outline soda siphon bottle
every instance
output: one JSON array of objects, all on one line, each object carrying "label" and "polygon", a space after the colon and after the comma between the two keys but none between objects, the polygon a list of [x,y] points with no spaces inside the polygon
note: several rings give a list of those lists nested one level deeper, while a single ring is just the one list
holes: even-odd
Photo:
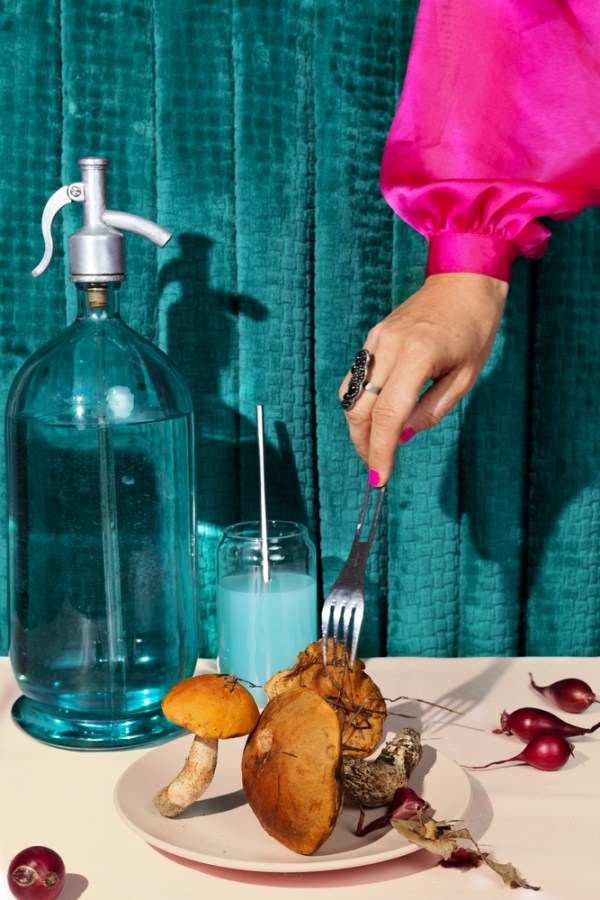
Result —
[{"label": "soda siphon bottle", "polygon": [[49,200],[42,215],[45,255],[32,274],[39,277],[53,256],[52,222],[59,209],[71,202],[81,203],[84,225],[69,238],[69,273],[78,293],[78,314],[70,326],[26,361],[13,382],[7,401],[8,549],[11,664],[22,693],[12,709],[15,721],[34,738],[58,746],[81,749],[123,748],[161,740],[175,729],[161,714],[161,699],[171,686],[194,672],[198,646],[195,563],[194,445],[192,401],[186,385],[166,355],[126,325],[119,315],[119,288],[126,276],[123,231],[132,232],[164,247],[171,233],[138,215],[106,209],[106,158],[80,159],[82,181],[60,188]]}]

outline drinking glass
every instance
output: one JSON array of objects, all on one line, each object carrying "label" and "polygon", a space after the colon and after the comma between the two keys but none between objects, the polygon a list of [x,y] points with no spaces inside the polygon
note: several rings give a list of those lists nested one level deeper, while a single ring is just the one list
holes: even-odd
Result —
[{"label": "drinking glass", "polygon": [[226,528],[217,551],[217,607],[219,672],[236,675],[254,695],[259,706],[264,706],[267,699],[262,687],[273,674],[294,664],[298,653],[317,638],[316,553],[305,526],[290,521],[272,520],[267,523],[267,538],[263,537],[260,521],[237,523]]}]

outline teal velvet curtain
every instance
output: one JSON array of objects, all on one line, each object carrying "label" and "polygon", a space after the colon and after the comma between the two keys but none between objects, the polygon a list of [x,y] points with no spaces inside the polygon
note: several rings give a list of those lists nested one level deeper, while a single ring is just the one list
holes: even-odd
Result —
[{"label": "teal velvet curtain", "polygon": [[[202,655],[215,653],[214,553],[223,525],[258,514],[255,407],[265,408],[270,515],[306,522],[318,549],[322,592],[332,584],[350,547],[366,475],[351,446],[337,398],[337,387],[371,325],[406,297],[422,280],[426,248],[422,239],[394,217],[380,196],[378,177],[382,148],[400,90],[417,6],[414,0],[120,0],[6,0],[0,6],[0,113],[1,203],[0,400],[26,357],[74,318],[75,292],[64,272],[64,241],[79,224],[80,209],[68,208],[62,213],[60,251],[52,269],[37,282],[28,274],[43,254],[39,221],[46,198],[60,185],[79,180],[78,158],[93,154],[109,157],[109,205],[157,220],[176,235],[162,252],[134,237],[128,237],[128,281],[120,293],[123,319],[168,352],[190,383],[196,410]],[[554,225],[550,250],[540,264],[518,263],[503,326],[487,368],[470,396],[438,427],[402,447],[368,570],[367,617],[360,648],[363,655],[594,655],[600,650],[599,388],[600,296],[596,274],[599,218],[590,210],[572,222]],[[5,565],[1,565],[1,651],[8,647]]]}]

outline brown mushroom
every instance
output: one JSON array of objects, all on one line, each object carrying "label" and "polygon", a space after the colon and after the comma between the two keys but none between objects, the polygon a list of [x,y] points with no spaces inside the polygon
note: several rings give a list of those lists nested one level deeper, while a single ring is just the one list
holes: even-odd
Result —
[{"label": "brown mushroom", "polygon": [[163,816],[174,818],[202,796],[211,782],[216,768],[218,751],[218,740],[242,736],[251,732],[259,718],[259,710],[250,692],[233,677],[213,674],[201,674],[187,679],[175,685],[163,698],[162,707],[165,716],[178,725],[192,732],[194,737],[189,754],[181,771],[170,783],[156,794],[153,799],[154,804]]},{"label": "brown mushroom", "polygon": [[[338,643],[336,660],[324,666],[321,640],[311,644],[299,655],[293,668],[278,672],[263,686],[269,700],[286,691],[300,687],[311,688],[327,701],[337,714],[342,732],[342,747],[344,755],[366,757],[375,750],[381,741],[386,712],[386,704],[378,687],[366,672],[364,662],[358,658],[351,669],[346,653]],[[330,637],[328,659],[334,660],[333,642]]]},{"label": "brown mushroom", "polygon": [[335,711],[315,692],[304,687],[280,694],[268,703],[247,742],[242,756],[242,782],[249,804],[265,831],[289,849],[304,855],[312,854],[323,844],[333,831],[343,803],[343,782],[340,726]]},{"label": "brown mushroom", "polygon": [[376,759],[349,757],[344,758],[344,782],[346,795],[351,798],[364,809],[390,805],[398,788],[408,786],[410,776],[422,758],[422,747],[419,733],[413,728],[403,728],[386,742]]}]

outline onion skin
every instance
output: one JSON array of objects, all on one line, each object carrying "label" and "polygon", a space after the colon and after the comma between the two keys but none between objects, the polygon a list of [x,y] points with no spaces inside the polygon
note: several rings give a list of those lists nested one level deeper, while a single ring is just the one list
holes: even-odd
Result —
[{"label": "onion skin", "polygon": [[65,867],[62,858],[53,850],[44,846],[36,845],[23,849],[10,862],[7,876],[9,888],[13,896],[27,900],[37,900],[41,898],[52,900],[59,896],[64,886],[65,880]]},{"label": "onion skin", "polygon": [[513,734],[523,742],[527,742],[539,734],[558,734],[564,737],[575,737],[593,733],[600,727],[600,722],[589,729],[566,722],[548,711],[533,707],[522,707],[510,713],[503,711],[500,722],[501,726],[497,733]]},{"label": "onion skin", "polygon": [[586,682],[576,678],[570,678],[562,679],[545,686],[541,686],[536,684],[531,673],[529,672],[530,686],[541,695],[555,703],[562,711],[576,713],[584,712],[595,702],[600,702],[590,686]]},{"label": "onion skin", "polygon": [[385,813],[363,827],[364,811],[361,807],[359,821],[355,832],[357,836],[362,837],[373,831],[390,825],[393,818],[407,820],[424,810],[428,809],[429,804],[424,800],[413,790],[405,785],[395,791],[394,796]]},{"label": "onion skin", "polygon": [[530,741],[520,753],[513,757],[507,759],[491,762],[485,765],[465,767],[471,769],[482,769],[508,763],[525,764],[544,771],[555,771],[563,767],[573,754],[573,745],[562,736],[554,733],[539,734]]}]

